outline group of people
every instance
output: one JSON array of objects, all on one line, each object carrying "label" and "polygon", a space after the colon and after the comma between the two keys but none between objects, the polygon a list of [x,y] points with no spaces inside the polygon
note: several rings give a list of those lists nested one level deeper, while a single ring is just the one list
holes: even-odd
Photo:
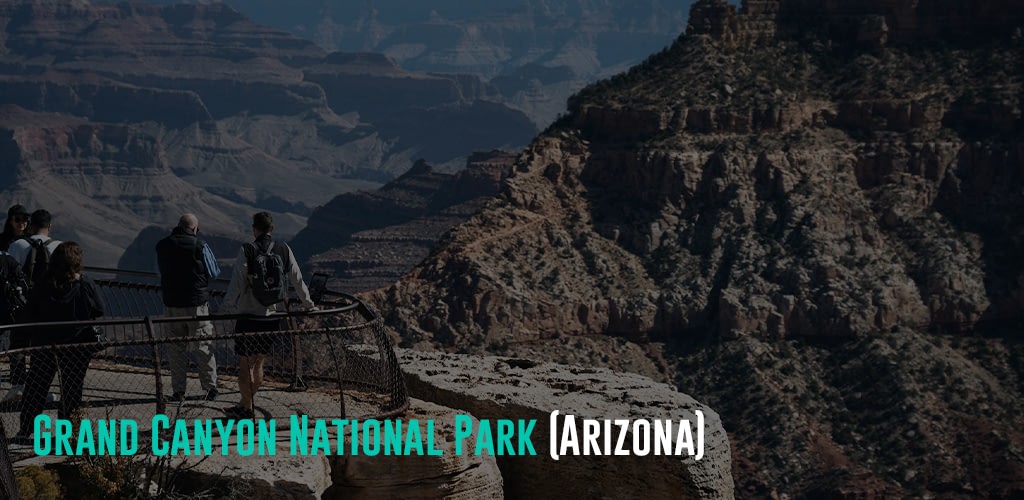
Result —
[{"label": "group of people", "polygon": [[[166,316],[196,318],[185,322],[175,322],[173,336],[191,338],[196,341],[168,344],[172,399],[181,401],[186,397],[188,350],[195,348],[199,377],[204,399],[215,399],[218,394],[216,361],[211,341],[202,339],[213,332],[212,322],[198,318],[209,314],[209,282],[218,276],[220,271],[209,245],[198,237],[199,222],[196,216],[185,213],[169,236],[158,242],[156,250]],[[283,279],[278,289],[286,292],[288,283],[292,284],[304,310],[313,310],[315,306],[292,251],[285,243],[273,241],[274,222],[270,213],[260,212],[253,215],[252,226],[253,242],[244,244],[236,256],[233,272],[222,307],[223,312],[247,315],[236,321],[235,333],[271,332],[283,329],[282,318],[270,316],[287,306],[283,295],[266,301],[262,281],[273,275],[266,272],[267,265],[278,267]],[[263,382],[265,358],[270,354],[273,342],[270,336],[236,338],[235,351],[239,358],[239,404],[225,409],[226,415],[237,418],[254,418],[254,396]]]},{"label": "group of people", "polygon": [[[3,232],[0,236],[0,256],[4,262],[2,267],[5,289],[3,295],[5,321],[38,322],[80,321],[98,318],[104,314],[103,301],[94,283],[82,273],[84,256],[82,247],[74,241],[64,242],[51,238],[52,216],[47,210],[37,210],[30,214],[21,204],[10,207]],[[92,353],[78,349],[54,350],[35,353],[32,357],[30,368],[26,369],[25,354],[14,354],[11,360],[11,389],[5,397],[5,401],[21,400],[22,406],[19,435],[26,433],[36,415],[42,411],[49,393],[48,388],[59,371],[61,392],[59,416],[66,419],[81,403],[85,375]],[[25,330],[14,330],[11,335],[11,348],[50,344],[67,344],[79,342],[80,329],[72,326],[35,328],[31,333]]]},{"label": "group of people", "polygon": [[[79,321],[100,318],[105,314],[102,297],[95,283],[82,273],[84,257],[83,247],[74,241],[62,242],[49,237],[53,218],[47,210],[27,211],[21,204],[10,207],[0,241],[0,277],[4,284],[0,323]],[[187,318],[170,324],[168,336],[185,338],[165,343],[171,375],[172,400],[185,400],[189,351],[195,351],[203,399],[212,400],[218,397],[217,365],[211,341],[203,339],[213,334],[213,322],[201,318],[209,315],[209,283],[222,272],[208,244],[198,237],[199,222],[195,214],[183,214],[170,235],[157,242],[156,251],[165,316]],[[24,353],[11,355],[11,389],[2,401],[10,403],[21,399],[20,436],[31,436],[34,418],[43,411],[54,376],[60,372],[60,395],[59,418],[69,418],[81,405],[86,372],[94,351],[81,345],[96,339],[93,330],[74,325],[12,330],[10,348],[44,345],[75,344],[67,347],[34,352],[27,364]],[[278,269],[281,278],[273,290],[287,289],[290,282],[306,310],[315,308],[291,249],[285,243],[273,241],[274,222],[269,212],[258,212],[252,218],[253,241],[242,246],[236,258],[222,312],[247,315],[236,322],[235,332],[268,332],[282,329],[282,319],[271,315],[286,306],[284,292],[267,300],[267,275],[272,282],[275,275],[266,269]],[[254,418],[254,397],[263,382],[263,363],[273,346],[272,336],[236,338],[235,349],[239,357],[239,403],[223,410],[231,418]]]}]

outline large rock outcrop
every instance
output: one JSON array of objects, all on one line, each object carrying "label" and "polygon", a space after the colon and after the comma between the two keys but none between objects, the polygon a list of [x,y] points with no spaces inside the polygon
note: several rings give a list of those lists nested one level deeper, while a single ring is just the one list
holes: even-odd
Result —
[{"label": "large rock outcrop", "polygon": [[[640,492],[647,498],[693,498],[724,499],[734,497],[729,438],[714,410],[669,386],[635,374],[618,373],[603,369],[541,363],[524,359],[452,355],[399,349],[409,391],[412,396],[461,410],[481,419],[536,419],[537,423],[531,435],[539,456],[498,456],[498,464],[504,480],[506,495],[515,498],[582,497],[620,498],[635,497]],[[646,456],[563,457],[556,462],[547,456],[550,435],[549,414],[554,410],[581,418],[644,419],[685,419],[692,423],[698,422],[693,411],[700,410],[705,416],[705,451],[701,461],[692,457]]]},{"label": "large rock outcrop", "polygon": [[761,39],[771,39],[778,35],[793,38],[805,36],[825,36],[833,42],[877,49],[891,42],[896,44],[940,39],[971,43],[984,42],[994,36],[1007,37],[1015,35],[1022,22],[1019,6],[1012,0],[987,0],[971,2],[944,0],[923,2],[911,1],[872,0],[852,2],[837,0],[741,0],[739,10],[723,0],[700,0],[693,5],[689,22],[690,32],[710,35],[719,41],[729,44],[754,42]]},{"label": "large rock outcrop", "polygon": [[[554,360],[569,356],[599,365],[660,372],[719,409],[732,433],[738,490],[750,495],[929,495],[976,494],[1010,498],[1024,491],[1024,460],[1006,449],[1020,449],[1021,352],[1014,342],[1022,316],[1024,214],[1024,124],[1021,113],[1020,12],[996,1],[975,4],[987,14],[963,23],[919,2],[826,2],[798,12],[784,2],[746,2],[739,11],[722,1],[698,1],[689,32],[666,50],[620,75],[588,87],[569,100],[569,114],[520,154],[504,191],[480,213],[451,231],[433,255],[392,287],[369,296],[408,344],[449,350],[498,352]],[[900,28],[883,43],[866,36],[880,26],[875,15]],[[849,15],[868,16],[861,32],[833,28]],[[944,413],[951,399],[968,405],[931,426],[925,420]],[[951,450],[954,442],[972,442],[970,457],[926,450]],[[879,395],[888,411],[866,412],[870,394]],[[967,333],[989,337],[972,343],[947,336]],[[970,441],[975,428],[992,429],[992,435]],[[946,30],[958,35],[937,41]]]},{"label": "large rock outcrop", "polygon": [[[1020,317],[1018,280],[1024,270],[1010,256],[1020,249],[1020,198],[1022,150],[1019,85],[987,72],[987,61],[1018,68],[1020,51],[964,48],[887,50],[882,57],[820,47],[807,50],[784,40],[745,51],[725,51],[702,35],[687,35],[671,49],[623,75],[588,88],[573,99],[563,127],[541,137],[522,154],[499,202],[453,232],[444,248],[391,291],[394,296],[446,290],[422,312],[442,318],[439,329],[410,325],[410,331],[461,339],[499,328],[515,328],[522,335],[549,329],[567,333],[610,332],[659,335],[696,326],[709,326],[728,336],[751,333],[762,336],[847,336],[886,331],[901,324],[948,331],[969,329],[980,320]],[[779,69],[768,73],[766,59]]]},{"label": "large rock outcrop", "polygon": [[[500,500],[504,498],[504,481],[495,456],[487,454],[455,453],[454,437],[455,433],[454,421],[457,414],[466,415],[462,410],[413,399],[411,406],[401,417],[405,419],[418,419],[421,423],[432,419],[435,423],[433,443],[445,453],[440,456],[423,456],[415,455],[396,457],[340,456],[331,458],[333,485],[321,498],[356,499],[400,498],[430,498]],[[481,422],[470,414],[473,431],[468,442],[475,442]]]}]

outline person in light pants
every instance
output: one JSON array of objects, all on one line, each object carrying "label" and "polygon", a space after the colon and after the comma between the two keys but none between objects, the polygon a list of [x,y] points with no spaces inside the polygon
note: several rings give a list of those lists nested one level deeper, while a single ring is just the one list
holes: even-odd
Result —
[{"label": "person in light pants", "polygon": [[199,223],[195,215],[186,213],[182,216],[170,235],[159,241],[156,247],[157,261],[161,278],[161,289],[166,316],[194,319],[170,323],[168,335],[173,338],[189,338],[198,340],[187,342],[181,341],[165,343],[171,374],[172,400],[181,401],[185,399],[187,389],[186,378],[189,351],[194,349],[204,399],[211,400],[218,396],[217,381],[217,367],[211,341],[202,339],[213,334],[213,324],[208,320],[198,320],[194,318],[209,315],[209,281],[220,275],[220,269],[214,256],[208,245],[198,237]]}]

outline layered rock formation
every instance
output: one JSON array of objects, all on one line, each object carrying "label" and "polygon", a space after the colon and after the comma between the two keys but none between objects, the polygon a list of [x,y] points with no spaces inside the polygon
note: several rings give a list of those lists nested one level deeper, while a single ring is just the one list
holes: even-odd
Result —
[{"label": "layered rock formation", "polygon": [[[113,266],[140,227],[159,221],[165,227],[172,227],[183,212],[194,212],[210,227],[221,228],[221,232],[234,239],[243,239],[242,230],[230,230],[250,216],[251,207],[215,196],[175,175],[166,160],[165,152],[159,140],[131,126],[90,122],[79,118],[32,112],[10,105],[0,105],[0,165],[8,183],[0,198],[0,204],[22,203],[32,209],[45,208],[53,214],[53,235],[59,239],[79,241],[86,249],[86,265]],[[297,227],[300,219],[286,214],[277,214],[281,225],[285,229]]]},{"label": "layered rock formation", "polygon": [[307,262],[312,270],[326,272],[336,279],[332,284],[335,289],[353,292],[369,290],[389,285],[408,272],[425,257],[443,234],[457,224],[466,220],[496,194],[509,173],[514,156],[500,151],[471,155],[464,169],[455,174],[439,173],[421,159],[406,173],[375,191],[342,194],[314,212],[305,228],[290,242],[298,260]]},{"label": "layered rock formation", "polygon": [[[450,232],[439,249],[401,281],[371,297],[409,344],[471,351],[500,351],[551,359],[568,356],[616,367],[639,351],[651,357],[637,369],[658,371],[719,410],[733,435],[739,488],[748,494],[871,495],[976,494],[1011,497],[1024,491],[1024,460],[1012,450],[1021,448],[1021,351],[1010,342],[1024,314],[1024,268],[1017,257],[1024,250],[1021,91],[1020,11],[997,1],[972,4],[979,14],[964,22],[919,2],[827,2],[808,9],[801,2],[745,2],[739,11],[721,0],[696,3],[689,32],[668,49],[621,75],[588,87],[569,100],[569,113],[521,154],[502,194],[479,214]],[[963,333],[992,337],[964,343],[945,335]],[[879,31],[878,19],[891,28],[884,42],[866,35]],[[866,29],[855,32],[835,28],[852,18]]]},{"label": "layered rock formation", "polygon": [[[571,102],[573,112],[559,129],[540,138],[522,155],[501,202],[457,230],[443,252],[419,269],[410,282],[454,274],[447,267],[464,257],[477,264],[479,273],[445,300],[458,310],[449,316],[468,330],[504,325],[518,317],[539,325],[518,300],[509,300],[507,316],[494,300],[482,307],[482,295],[495,288],[511,299],[516,289],[533,302],[541,292],[560,305],[550,326],[564,333],[603,331],[660,333],[709,322],[725,334],[845,336],[884,331],[901,324],[948,329],[969,328],[984,316],[1019,317],[1020,265],[1010,260],[1020,242],[1015,191],[1020,182],[1019,89],[996,74],[986,79],[984,68],[996,60],[1011,68],[1021,64],[1014,50],[991,53],[981,63],[971,49],[884,53],[884,59],[845,52],[808,52],[784,42],[739,53],[720,52],[714,42],[694,34],[626,75],[587,89]],[[595,305],[560,301],[562,280],[542,280],[559,268],[582,269]],[[507,259],[521,256],[524,246],[538,248],[533,273],[510,268]],[[772,75],[760,60],[771,57],[781,69]],[[930,85],[924,95],[909,97],[915,85]],[[634,296],[635,290],[659,290],[654,297]],[[821,64],[848,62],[828,72]],[[615,297],[638,301],[628,308]],[[702,84],[685,84],[702,74]]]},{"label": "layered rock formation", "polygon": [[369,4],[330,0],[298,0],[285,4],[264,0],[226,0],[256,20],[299,35],[331,50],[380,52],[386,54],[407,69],[430,72],[474,74],[490,80],[508,101],[524,111],[542,129],[564,109],[565,98],[586,84],[622,70],[670,43],[686,27],[687,9],[693,0],[636,2],[627,0],[596,1],[586,0],[507,0],[473,3],[454,1],[379,0]]},{"label": "layered rock formation", "polygon": [[[480,419],[537,419],[537,424],[530,436],[539,456],[500,456],[497,461],[504,480],[506,495],[513,498],[583,497],[628,498],[640,495],[649,498],[693,498],[726,499],[734,495],[729,441],[718,415],[714,410],[665,384],[659,384],[645,377],[580,366],[564,366],[523,359],[451,355],[399,349],[410,395],[467,412]],[[550,438],[549,415],[554,410],[580,418],[643,419],[663,419],[697,421],[694,412],[700,410],[705,416],[705,452],[700,461],[688,456],[611,456],[563,457],[557,462],[546,455]]]},{"label": "layered rock formation", "polygon": [[[283,236],[295,234],[312,208],[343,191],[376,186],[406,169],[412,158],[423,157],[438,165],[460,166],[474,150],[522,146],[536,131],[525,115],[497,101],[497,91],[477,78],[463,75],[430,75],[402,70],[382,55],[330,54],[309,42],[253,22],[226,4],[193,5],[93,4],[83,1],[18,0],[0,5],[0,101],[4,107],[1,201],[50,208],[56,205],[31,183],[53,186],[58,198],[61,185],[92,183],[82,194],[94,201],[64,210],[65,226],[100,231],[92,237],[105,245],[96,254],[110,266],[140,229],[149,224],[171,224],[178,216],[165,217],[191,202],[207,222],[205,229],[229,237],[246,234],[245,216],[261,208],[279,213],[278,232]],[[155,164],[180,180],[178,188],[150,185],[147,177],[121,178],[127,165],[141,170]],[[67,139],[48,140],[75,126],[76,142],[93,133],[78,125],[98,131],[95,145],[64,150]],[[109,226],[100,223],[106,212],[129,209],[134,213]],[[89,164],[87,174],[97,179],[83,180],[74,168]],[[176,200],[162,208],[156,190]],[[388,96],[381,100],[351,99],[374,93]],[[117,200],[137,198],[130,208]],[[204,204],[233,208],[211,211]],[[63,239],[78,235],[58,233]],[[54,167],[59,158],[67,165]]]},{"label": "layered rock formation", "polygon": [[[495,456],[487,454],[455,453],[455,415],[468,415],[464,411],[413,399],[410,409],[403,415],[403,419],[417,419],[421,422],[435,421],[433,443],[445,453],[439,456],[422,456],[414,455],[398,457],[364,456],[351,455],[332,457],[331,468],[333,485],[319,498],[360,499],[399,498],[468,498],[486,500],[500,500],[504,498],[504,480]],[[468,442],[475,442],[481,421],[471,415],[471,435]]]}]

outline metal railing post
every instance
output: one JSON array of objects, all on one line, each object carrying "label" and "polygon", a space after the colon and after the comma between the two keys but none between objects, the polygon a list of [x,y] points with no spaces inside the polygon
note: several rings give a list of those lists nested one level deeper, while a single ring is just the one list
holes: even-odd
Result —
[{"label": "metal railing post", "polygon": [[164,413],[166,409],[166,404],[162,387],[161,360],[155,337],[153,323],[150,316],[146,314],[145,319],[146,328],[151,345],[153,361],[155,381],[156,401],[156,408],[158,413]]},{"label": "metal railing post", "polygon": [[288,391],[295,392],[307,391],[308,387],[302,378],[302,371],[300,355],[300,342],[296,333],[298,329],[297,322],[292,316],[292,312],[288,300],[285,300],[285,307],[288,315],[286,321],[288,328],[292,331],[290,335],[292,355],[292,379],[290,384],[287,388]]}]

